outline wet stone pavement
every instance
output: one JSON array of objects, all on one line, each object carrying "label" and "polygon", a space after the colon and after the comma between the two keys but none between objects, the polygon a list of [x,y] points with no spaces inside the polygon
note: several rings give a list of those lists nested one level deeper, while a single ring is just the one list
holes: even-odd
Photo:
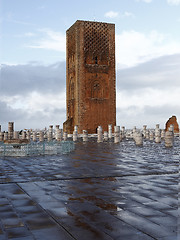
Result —
[{"label": "wet stone pavement", "polygon": [[111,142],[98,144],[93,140],[87,143],[80,142],[76,143],[75,151],[66,155],[43,156],[22,158],[6,157],[0,159],[0,240],[8,239],[15,240],[70,240],[74,239],[83,240],[150,240],[154,239],[161,240],[180,240],[178,216],[178,188],[180,145],[180,138],[175,139],[174,147],[170,149],[164,148],[164,143],[156,144],[146,140],[143,147],[136,147],[132,140],[125,140],[119,144],[115,144]]}]

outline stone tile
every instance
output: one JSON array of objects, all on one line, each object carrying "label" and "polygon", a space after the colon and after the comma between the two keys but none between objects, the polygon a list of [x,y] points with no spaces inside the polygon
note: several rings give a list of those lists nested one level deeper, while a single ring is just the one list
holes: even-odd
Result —
[{"label": "stone tile", "polygon": [[24,226],[23,222],[17,217],[15,218],[8,218],[2,219],[2,223],[4,228],[8,228],[23,227]]},{"label": "stone tile", "polygon": [[172,233],[174,232],[170,231],[164,227],[163,227],[148,220],[135,214],[131,213],[127,211],[120,211],[118,218],[125,222],[129,224],[140,231],[144,232],[151,236],[152,237],[156,238],[159,237],[163,237],[168,236],[174,234]]},{"label": "stone tile", "polygon": [[52,228],[36,230],[32,230],[32,233],[36,240],[49,240],[51,236],[51,238],[53,240],[71,240],[75,239],[70,235],[72,234],[70,234],[61,227],[52,227]]},{"label": "stone tile", "polygon": [[30,233],[27,228],[23,227],[20,227],[16,228],[12,228],[6,229],[6,234],[7,232],[8,239],[24,237],[28,237],[30,234]]},{"label": "stone tile", "polygon": [[43,213],[36,213],[32,214],[29,214],[25,216],[23,216],[23,219],[25,223],[28,227],[28,228],[32,230],[35,229],[41,229],[54,227],[56,225],[54,221],[50,219],[50,218],[47,214]]}]

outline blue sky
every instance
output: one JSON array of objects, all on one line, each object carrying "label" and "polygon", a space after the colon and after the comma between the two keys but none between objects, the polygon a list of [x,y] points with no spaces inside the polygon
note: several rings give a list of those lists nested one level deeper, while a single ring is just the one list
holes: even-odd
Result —
[{"label": "blue sky", "polygon": [[116,29],[116,58],[117,80],[117,121],[118,125],[129,127],[146,125],[153,127],[156,123],[160,123],[163,129],[166,120],[172,115],[180,115],[180,99],[179,95],[180,85],[179,77],[180,71],[180,36],[179,32],[180,24],[180,0],[113,0],[109,1],[103,0],[82,1],[46,0],[0,0],[0,21],[1,25],[0,32],[1,49],[0,56],[1,60],[0,99],[0,112],[7,113],[0,121],[5,128],[8,121],[16,121],[17,128],[33,127],[42,128],[51,124],[62,124],[65,119],[65,65],[66,47],[65,36],[66,30],[77,20],[91,20],[115,23]]}]

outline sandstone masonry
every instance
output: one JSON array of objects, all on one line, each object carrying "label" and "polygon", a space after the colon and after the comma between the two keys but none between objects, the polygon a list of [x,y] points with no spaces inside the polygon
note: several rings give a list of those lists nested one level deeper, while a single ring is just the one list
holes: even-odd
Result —
[{"label": "sandstone masonry", "polygon": [[64,132],[72,133],[74,129],[74,126],[78,126],[78,132],[81,133],[86,130],[90,133],[96,133],[98,126],[102,126],[103,131],[108,131],[108,124],[116,125],[116,89],[115,66],[115,25],[113,24],[99,22],[81,21],[77,20],[66,32],[66,81],[66,95],[67,119],[63,126]]}]

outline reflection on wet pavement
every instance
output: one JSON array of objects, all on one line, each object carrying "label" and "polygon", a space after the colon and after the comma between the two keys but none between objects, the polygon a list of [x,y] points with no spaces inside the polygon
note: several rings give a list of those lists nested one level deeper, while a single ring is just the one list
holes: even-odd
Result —
[{"label": "reflection on wet pavement", "polygon": [[90,142],[86,143],[78,142],[76,145],[76,150],[68,155],[59,155],[30,158],[0,158],[0,239],[14,239],[18,240],[43,239],[65,239],[92,240],[96,239],[103,240],[110,240],[114,239],[121,240],[145,240],[156,239],[161,240],[178,239],[177,217],[178,211],[178,182],[179,160],[179,139],[175,139],[175,146],[171,149],[164,148],[162,144],[156,144],[146,141],[143,147],[136,147],[133,141],[124,141],[119,144]]}]

